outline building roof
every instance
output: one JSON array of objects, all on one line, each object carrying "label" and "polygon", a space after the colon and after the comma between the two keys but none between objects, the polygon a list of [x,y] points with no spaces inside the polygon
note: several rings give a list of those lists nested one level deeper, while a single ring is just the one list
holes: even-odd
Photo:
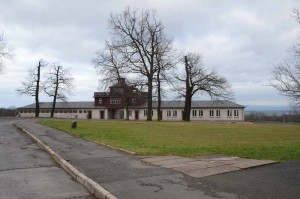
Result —
[{"label": "building roof", "polygon": [[[94,106],[94,102],[92,101],[84,101],[86,102],[80,101],[82,102],[56,102],[56,109],[92,109],[99,108],[103,108],[105,107]],[[43,109],[51,109],[52,107],[52,102],[40,102],[40,108]],[[25,106],[21,107],[18,108],[20,109],[34,109],[35,107],[35,103]]]},{"label": "building roof", "polygon": [[[192,108],[245,108],[244,106],[237,104],[228,100],[221,100],[217,101],[207,100],[202,100],[200,101],[192,101],[191,109]],[[185,102],[183,101],[162,101],[161,106],[161,108],[183,108],[185,104]],[[147,108],[147,103],[143,104],[145,105],[133,107],[131,108]],[[156,101],[152,103],[153,108],[157,108],[158,104]]]},{"label": "building roof", "polygon": [[[227,100],[214,101],[208,100],[204,100],[200,101],[192,101],[192,105],[191,108],[246,108],[243,106]],[[103,106],[94,106],[94,102],[92,101],[87,101],[85,102],[57,102],[56,104],[56,108],[59,109],[91,109],[106,108]],[[169,108],[183,108],[184,106],[184,101],[162,101],[162,105],[160,106],[164,109]],[[41,102],[40,104],[40,108],[43,109],[51,109],[52,107],[52,102]],[[26,106],[20,107],[18,108],[20,109],[34,109],[35,107],[35,103]],[[144,104],[140,106],[130,106],[130,108],[134,108],[141,109],[147,108],[147,103]],[[157,108],[157,102],[153,102],[153,108]]]}]

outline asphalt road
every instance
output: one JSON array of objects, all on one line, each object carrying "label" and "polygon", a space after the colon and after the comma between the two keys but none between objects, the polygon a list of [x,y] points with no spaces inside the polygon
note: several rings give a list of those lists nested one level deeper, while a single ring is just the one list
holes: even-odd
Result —
[{"label": "asphalt road", "polygon": [[35,143],[25,135],[10,124],[13,119],[7,118],[0,118],[0,199],[33,199],[37,198],[50,199],[67,199],[71,198],[84,199],[89,199],[93,198],[88,191],[75,181],[53,162],[50,156],[45,152],[39,149]]},{"label": "asphalt road", "polygon": [[130,199],[139,198],[148,199],[165,198],[186,198],[190,199],[195,198],[205,198],[209,199],[214,198],[245,198],[254,199],[258,198],[271,199],[290,199],[299,198],[300,192],[300,161],[292,161],[270,165],[213,176],[201,178],[194,178],[169,169],[148,165],[142,162],[139,157],[119,152],[97,144],[70,135],[63,132],[28,121],[19,121],[18,124],[25,128],[40,139],[57,152],[69,162],[82,172],[105,188],[114,195],[121,199],[126,198]]},{"label": "asphalt road", "polygon": [[201,178],[199,182],[212,190],[223,192],[234,193],[238,195],[242,198],[259,199],[295,199],[300,197],[300,161],[287,161],[289,162],[280,163],[253,168],[224,174]]}]

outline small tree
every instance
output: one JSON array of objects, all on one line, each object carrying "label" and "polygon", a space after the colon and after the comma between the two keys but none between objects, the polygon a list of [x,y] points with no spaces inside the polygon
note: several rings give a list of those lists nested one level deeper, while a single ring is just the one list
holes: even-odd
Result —
[{"label": "small tree", "polygon": [[57,99],[58,100],[67,101],[67,97],[66,94],[71,94],[74,87],[73,83],[74,79],[71,77],[70,73],[70,69],[66,69],[54,63],[46,74],[46,79],[43,85],[43,89],[44,91],[48,96],[53,98],[51,113],[50,117],[54,117],[55,108]]},{"label": "small tree", "polygon": [[35,112],[35,117],[39,117],[39,100],[41,76],[41,68],[45,66],[45,63],[41,60],[40,60],[37,67],[34,68],[30,70],[26,79],[23,83],[22,81],[22,87],[18,89],[17,90],[18,93],[22,95],[26,95],[35,97],[35,107],[36,105]]},{"label": "small tree", "polygon": [[225,99],[229,99],[232,94],[230,90],[230,85],[225,78],[219,76],[216,72],[212,71],[208,71],[204,67],[202,61],[202,57],[198,54],[192,53],[188,53],[182,60],[183,65],[184,63],[185,69],[184,74],[175,74],[175,78],[178,80],[178,84],[174,84],[174,88],[180,96],[185,98],[185,104],[183,116],[183,121],[190,121],[190,114],[192,101],[192,97],[199,92],[206,93],[214,100]]},{"label": "small tree", "polygon": [[[270,84],[269,85],[273,87],[279,91],[279,93],[285,96],[289,97],[292,103],[292,107],[297,110],[300,110],[300,42],[299,42],[294,45],[293,50],[293,58],[273,67],[272,74],[273,78],[270,80]],[[296,20],[300,25],[300,14],[299,10],[295,9],[293,11],[295,15]]]},{"label": "small tree", "polygon": [[8,43],[4,36],[4,33],[1,33],[0,36],[0,73],[2,72],[5,67],[4,60],[7,59],[12,59],[13,55],[12,50],[13,49],[9,48]]}]

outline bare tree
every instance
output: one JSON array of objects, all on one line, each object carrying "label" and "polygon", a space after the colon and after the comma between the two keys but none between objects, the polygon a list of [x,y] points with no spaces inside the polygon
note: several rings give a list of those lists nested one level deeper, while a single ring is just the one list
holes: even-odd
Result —
[{"label": "bare tree", "polygon": [[107,41],[104,49],[97,52],[96,53],[96,58],[92,59],[92,62],[98,74],[102,76],[101,82],[105,85],[105,89],[106,88],[117,80],[117,79],[125,77],[127,71],[125,65],[127,64],[116,47],[112,45]]},{"label": "bare tree", "polygon": [[39,117],[39,100],[41,76],[41,68],[45,66],[45,63],[41,60],[40,60],[37,67],[34,68],[30,70],[26,79],[23,83],[22,81],[22,87],[18,89],[17,90],[18,93],[22,95],[26,95],[35,97],[35,107],[36,105],[35,112],[35,117]]},{"label": "bare tree", "polygon": [[71,94],[74,87],[73,83],[74,79],[75,78],[72,78],[70,73],[70,69],[62,68],[64,67],[53,63],[50,69],[46,74],[46,79],[43,85],[44,92],[50,97],[53,97],[52,107],[51,112],[51,116],[49,117],[54,117],[55,108],[57,99],[58,100],[65,101],[67,100],[67,95],[65,94]]},{"label": "bare tree", "polygon": [[153,81],[158,68],[155,56],[158,54],[162,55],[165,49],[156,46],[169,39],[163,34],[164,26],[156,18],[155,11],[145,10],[147,11],[131,10],[130,8],[126,8],[122,13],[116,14],[111,14],[109,21],[109,26],[112,36],[111,45],[114,49],[118,49],[117,51],[122,57],[128,72],[138,74],[144,77],[147,81],[148,101],[147,121],[152,120],[152,109],[153,87]]},{"label": "bare tree", "polygon": [[12,59],[13,55],[12,50],[8,45],[8,43],[4,36],[4,33],[1,33],[0,36],[0,73],[2,72],[5,66],[4,61],[6,59]]},{"label": "bare tree", "polygon": [[292,102],[292,107],[297,110],[299,110],[300,108],[300,61],[299,59],[295,57],[295,59],[287,61],[285,63],[275,66],[272,72],[273,77],[270,83],[271,87],[272,86],[279,91],[279,93],[285,96],[289,97]]},{"label": "bare tree", "polygon": [[[291,101],[291,106],[296,110],[300,110],[300,40],[293,45],[293,58],[290,59],[284,62],[275,66],[274,67],[272,71],[273,78],[270,81],[269,85],[273,87],[279,91],[279,93],[283,95],[288,97]],[[298,9],[294,9],[293,12],[298,23],[300,24],[300,13]]]},{"label": "bare tree", "polygon": [[193,53],[189,53],[181,60],[185,66],[185,72],[181,75],[175,74],[175,78],[177,79],[179,84],[174,84],[174,88],[180,96],[185,98],[185,104],[183,116],[183,121],[190,121],[190,114],[191,108],[192,98],[196,93],[200,92],[208,94],[213,100],[228,99],[232,96],[231,87],[225,78],[221,77],[215,72],[206,70],[203,65],[202,61],[202,57],[198,54]]},{"label": "bare tree", "polygon": [[[155,59],[156,66],[157,70],[156,69],[155,79],[157,95],[157,119],[159,122],[162,118],[161,109],[162,94],[163,90],[162,88],[164,83],[166,83],[170,82],[172,77],[168,74],[170,70],[172,70],[175,66],[177,62],[178,58],[176,51],[173,47],[172,44],[172,40],[160,36],[161,37],[157,37],[157,43],[160,45],[156,45],[157,50],[156,50]],[[161,38],[165,38],[161,41],[158,40]]]}]

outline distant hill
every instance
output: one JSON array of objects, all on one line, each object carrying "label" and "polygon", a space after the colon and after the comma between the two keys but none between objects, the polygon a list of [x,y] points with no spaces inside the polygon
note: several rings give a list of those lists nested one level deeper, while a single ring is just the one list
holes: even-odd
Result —
[{"label": "distant hill", "polygon": [[290,111],[290,110],[289,106],[270,106],[272,105],[268,106],[264,105],[265,106],[261,105],[246,105],[246,107],[245,111]]},{"label": "distant hill", "polygon": [[265,106],[249,105],[250,106],[246,106],[245,113],[245,115],[249,115],[253,113],[262,113],[266,115],[267,116],[281,116],[285,114],[290,114],[294,111],[287,106]]}]

